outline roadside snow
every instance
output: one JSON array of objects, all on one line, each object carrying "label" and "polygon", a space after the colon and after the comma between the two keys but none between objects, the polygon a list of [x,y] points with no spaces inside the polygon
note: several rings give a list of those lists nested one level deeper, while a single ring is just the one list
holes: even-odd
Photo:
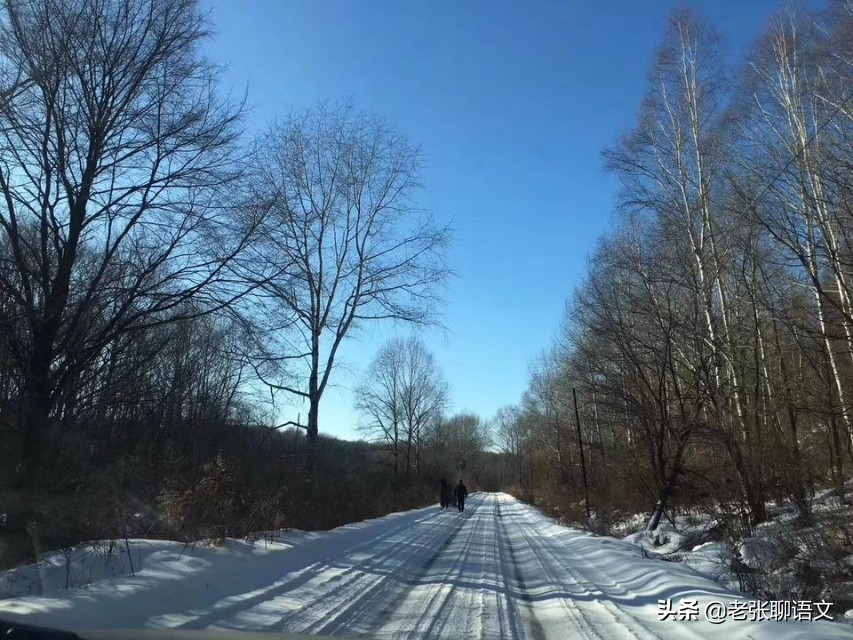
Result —
[{"label": "roadside snow", "polygon": [[[74,572],[95,582],[86,587],[66,590],[58,575],[67,570],[63,558],[47,558],[42,568],[27,567],[17,570],[18,583],[35,572],[43,577],[43,595],[29,595],[0,601],[0,617],[64,629],[109,628],[169,628],[280,631],[326,635],[366,635],[379,638],[613,638],[617,640],[762,638],[775,640],[853,638],[853,630],[844,625],[823,622],[735,621],[711,624],[701,616],[695,621],[659,620],[660,600],[676,606],[694,600],[700,613],[713,601],[731,609],[745,599],[682,564],[646,558],[640,549],[626,542],[563,527],[533,508],[503,494],[473,494],[465,513],[429,508],[400,513],[322,533],[287,533],[266,542],[229,541],[222,547],[190,547],[174,542],[131,540],[130,555],[104,570],[94,565],[102,559],[92,548],[75,550]],[[695,556],[707,558],[729,551],[713,544],[696,547]],[[134,563],[134,575],[115,575],[128,572],[131,557]],[[8,574],[0,574],[0,583],[11,584]]]},{"label": "roadside snow", "polygon": [[83,588],[106,579],[124,576],[135,576],[141,572],[166,577],[179,578],[189,574],[206,562],[212,563],[223,557],[242,558],[289,549],[298,541],[309,535],[302,532],[281,532],[254,544],[238,540],[229,540],[219,548],[201,543],[193,545],[170,541],[141,539],[105,541],[79,546],[67,552],[56,552],[44,555],[38,562],[0,573],[0,600],[33,595],[53,595],[69,589]]},{"label": "roadside snow", "polygon": [[808,522],[802,522],[796,508],[792,504],[767,505],[768,520],[754,527],[752,536],[739,538],[732,534],[733,526],[717,528],[718,522],[710,515],[693,513],[661,521],[658,531],[651,535],[642,530],[648,517],[638,514],[613,527],[623,540],[638,547],[648,556],[687,565],[730,590],[761,594],[768,600],[821,600],[835,602],[835,614],[841,622],[850,622],[844,612],[853,602],[853,546],[849,543],[853,532],[853,507],[841,503],[835,491],[823,491],[812,502],[812,519]]}]

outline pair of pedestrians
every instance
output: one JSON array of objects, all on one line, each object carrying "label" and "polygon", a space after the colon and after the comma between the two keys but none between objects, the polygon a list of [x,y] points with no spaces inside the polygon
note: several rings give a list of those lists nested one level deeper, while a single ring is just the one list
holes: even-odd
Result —
[{"label": "pair of pedestrians", "polygon": [[451,496],[449,484],[442,477],[440,489],[440,500],[441,508],[444,509],[450,506],[452,497],[454,499],[459,512],[464,511],[464,506],[465,500],[468,494],[467,488],[461,478],[458,485],[454,489]]}]

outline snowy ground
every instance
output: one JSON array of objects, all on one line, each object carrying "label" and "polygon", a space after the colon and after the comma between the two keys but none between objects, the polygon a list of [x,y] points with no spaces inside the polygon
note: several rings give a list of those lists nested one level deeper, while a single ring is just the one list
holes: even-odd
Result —
[{"label": "snowy ground", "polygon": [[[69,629],[102,628],[175,628],[305,632],[313,634],[389,638],[511,638],[648,639],[753,638],[794,639],[853,638],[851,628],[828,622],[726,621],[712,625],[704,617],[705,606],[714,600],[728,606],[742,598],[684,565],[644,558],[640,549],[629,543],[562,527],[536,510],[504,494],[474,494],[464,514],[432,507],[393,515],[320,534],[299,533],[278,537],[274,544],[230,542],[221,548],[189,547],[170,542],[130,541],[136,574],[96,579],[103,569],[89,568],[96,581],[84,588],[57,589],[65,569],[58,563],[44,585],[44,595],[19,597],[0,601],[0,618]],[[698,621],[659,620],[659,600],[698,600]],[[6,588],[20,588],[27,583],[25,568],[14,582],[6,574]]]},{"label": "snowy ground", "polygon": [[[726,587],[737,589],[741,585],[752,592],[794,597],[804,593],[836,603],[834,614],[853,624],[853,609],[848,609],[853,602],[853,547],[849,542],[853,533],[853,507],[840,503],[835,491],[822,491],[812,500],[812,521],[807,524],[798,520],[796,507],[791,504],[767,504],[769,519],[756,527],[751,538],[738,535],[737,529],[727,529],[712,515],[697,510],[688,515],[678,515],[671,521],[665,518],[653,534],[645,534],[648,514],[638,514],[613,526],[611,530],[615,536],[639,547],[649,556],[684,563]],[[737,565],[742,567],[740,579],[732,567]],[[853,484],[848,484],[848,490],[853,490]]]}]

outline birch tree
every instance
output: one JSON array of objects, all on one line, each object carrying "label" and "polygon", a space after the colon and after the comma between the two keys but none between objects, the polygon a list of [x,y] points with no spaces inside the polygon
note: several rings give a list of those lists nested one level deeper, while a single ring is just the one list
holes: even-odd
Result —
[{"label": "birch tree", "polygon": [[[841,47],[828,54],[832,41],[826,30],[815,24],[812,17],[785,11],[774,20],[749,64],[749,73],[741,90],[748,111],[742,125],[742,134],[750,143],[741,166],[741,179],[737,184],[741,208],[756,220],[776,245],[782,256],[798,268],[797,280],[811,292],[818,332],[830,382],[830,422],[833,440],[852,439],[849,388],[853,367],[853,302],[850,278],[851,216],[846,178],[838,180],[851,156],[847,143],[853,134],[853,122],[845,112],[853,95],[844,96],[842,86],[848,86],[853,74],[839,59],[844,55]],[[748,185],[757,183],[763,187],[757,191]]]},{"label": "birch tree", "polygon": [[695,303],[702,312],[703,323],[698,327],[713,356],[708,363],[706,389],[710,402],[708,408],[734,465],[755,523],[766,518],[761,479],[756,477],[745,448],[750,437],[746,407],[750,400],[739,374],[734,337],[739,316],[730,296],[728,270],[733,259],[730,240],[732,220],[724,215],[721,184],[724,178],[727,140],[723,126],[728,87],[720,60],[720,37],[699,18],[684,10],[674,13],[650,75],[649,92],[642,106],[638,124],[619,146],[604,153],[608,167],[622,179],[622,207],[647,214],[674,233],[679,233],[684,247],[680,253],[690,264],[689,280],[694,286]]}]

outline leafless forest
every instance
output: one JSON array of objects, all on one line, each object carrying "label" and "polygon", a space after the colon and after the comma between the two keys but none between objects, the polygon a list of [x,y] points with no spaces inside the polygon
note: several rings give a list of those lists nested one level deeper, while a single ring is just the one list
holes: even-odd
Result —
[{"label": "leafless forest", "polygon": [[[346,101],[285,112],[256,137],[243,132],[243,102],[218,87],[219,67],[203,53],[210,26],[193,0],[26,0],[4,3],[0,20],[0,501],[0,562],[10,566],[41,551],[108,537],[219,538],[284,527],[323,528],[437,501],[437,478],[464,473],[471,489],[503,489],[602,531],[627,514],[647,513],[649,532],[678,511],[712,512],[730,535],[748,535],[768,519],[768,503],[793,503],[803,527],[815,524],[814,492],[831,487],[846,501],[853,446],[853,2],[832,0],[824,12],[781,11],[743,59],[732,60],[722,33],[687,10],[674,13],[650,71],[635,125],[603,153],[603,164],[621,184],[613,228],[594,250],[582,284],[567,303],[558,339],[538,361],[524,398],[487,421],[473,414],[448,415],[450,383],[420,338],[394,339],[381,349],[356,390],[362,442],[345,442],[324,436],[322,402],[345,342],[369,322],[426,327],[440,320],[451,232],[420,207],[422,149],[385,121]],[[818,543],[828,553],[853,547],[853,526],[833,521]],[[286,404],[305,407],[298,420],[278,421]]]},{"label": "leafless forest", "polygon": [[[742,60],[731,60],[722,35],[700,17],[684,11],[674,14],[648,75],[647,92],[632,128],[602,154],[606,167],[620,183],[616,222],[593,252],[583,283],[568,302],[558,338],[537,365],[522,403],[502,409],[494,422],[501,446],[513,462],[514,481],[527,494],[569,519],[585,519],[580,446],[584,449],[594,526],[606,531],[613,521],[638,512],[649,513],[647,531],[655,531],[662,518],[688,512],[714,513],[721,535],[734,539],[753,534],[768,518],[768,504],[794,504],[799,527],[815,524],[814,492],[832,487],[845,503],[853,458],[853,80],[853,3],[833,1],[823,13],[781,11]],[[853,542],[849,513],[838,521],[824,522],[809,545],[820,547],[830,562],[846,556]],[[580,440],[576,428],[573,389],[578,399]]]},{"label": "leafless forest", "polygon": [[[446,445],[422,429],[423,414],[411,424],[405,469],[389,464],[383,446],[322,438],[320,406],[342,344],[353,330],[367,322],[432,323],[447,271],[444,257],[450,234],[418,206],[420,149],[380,118],[362,112],[350,102],[326,103],[283,114],[257,138],[243,134],[243,105],[217,86],[218,67],[203,54],[210,26],[193,0],[27,0],[4,4],[0,21],[0,354],[0,477],[4,564],[89,539],[130,535],[221,537],[280,527],[327,527],[423,502],[425,468],[412,457]],[[295,400],[306,407],[299,420],[276,423],[283,403]]]}]

